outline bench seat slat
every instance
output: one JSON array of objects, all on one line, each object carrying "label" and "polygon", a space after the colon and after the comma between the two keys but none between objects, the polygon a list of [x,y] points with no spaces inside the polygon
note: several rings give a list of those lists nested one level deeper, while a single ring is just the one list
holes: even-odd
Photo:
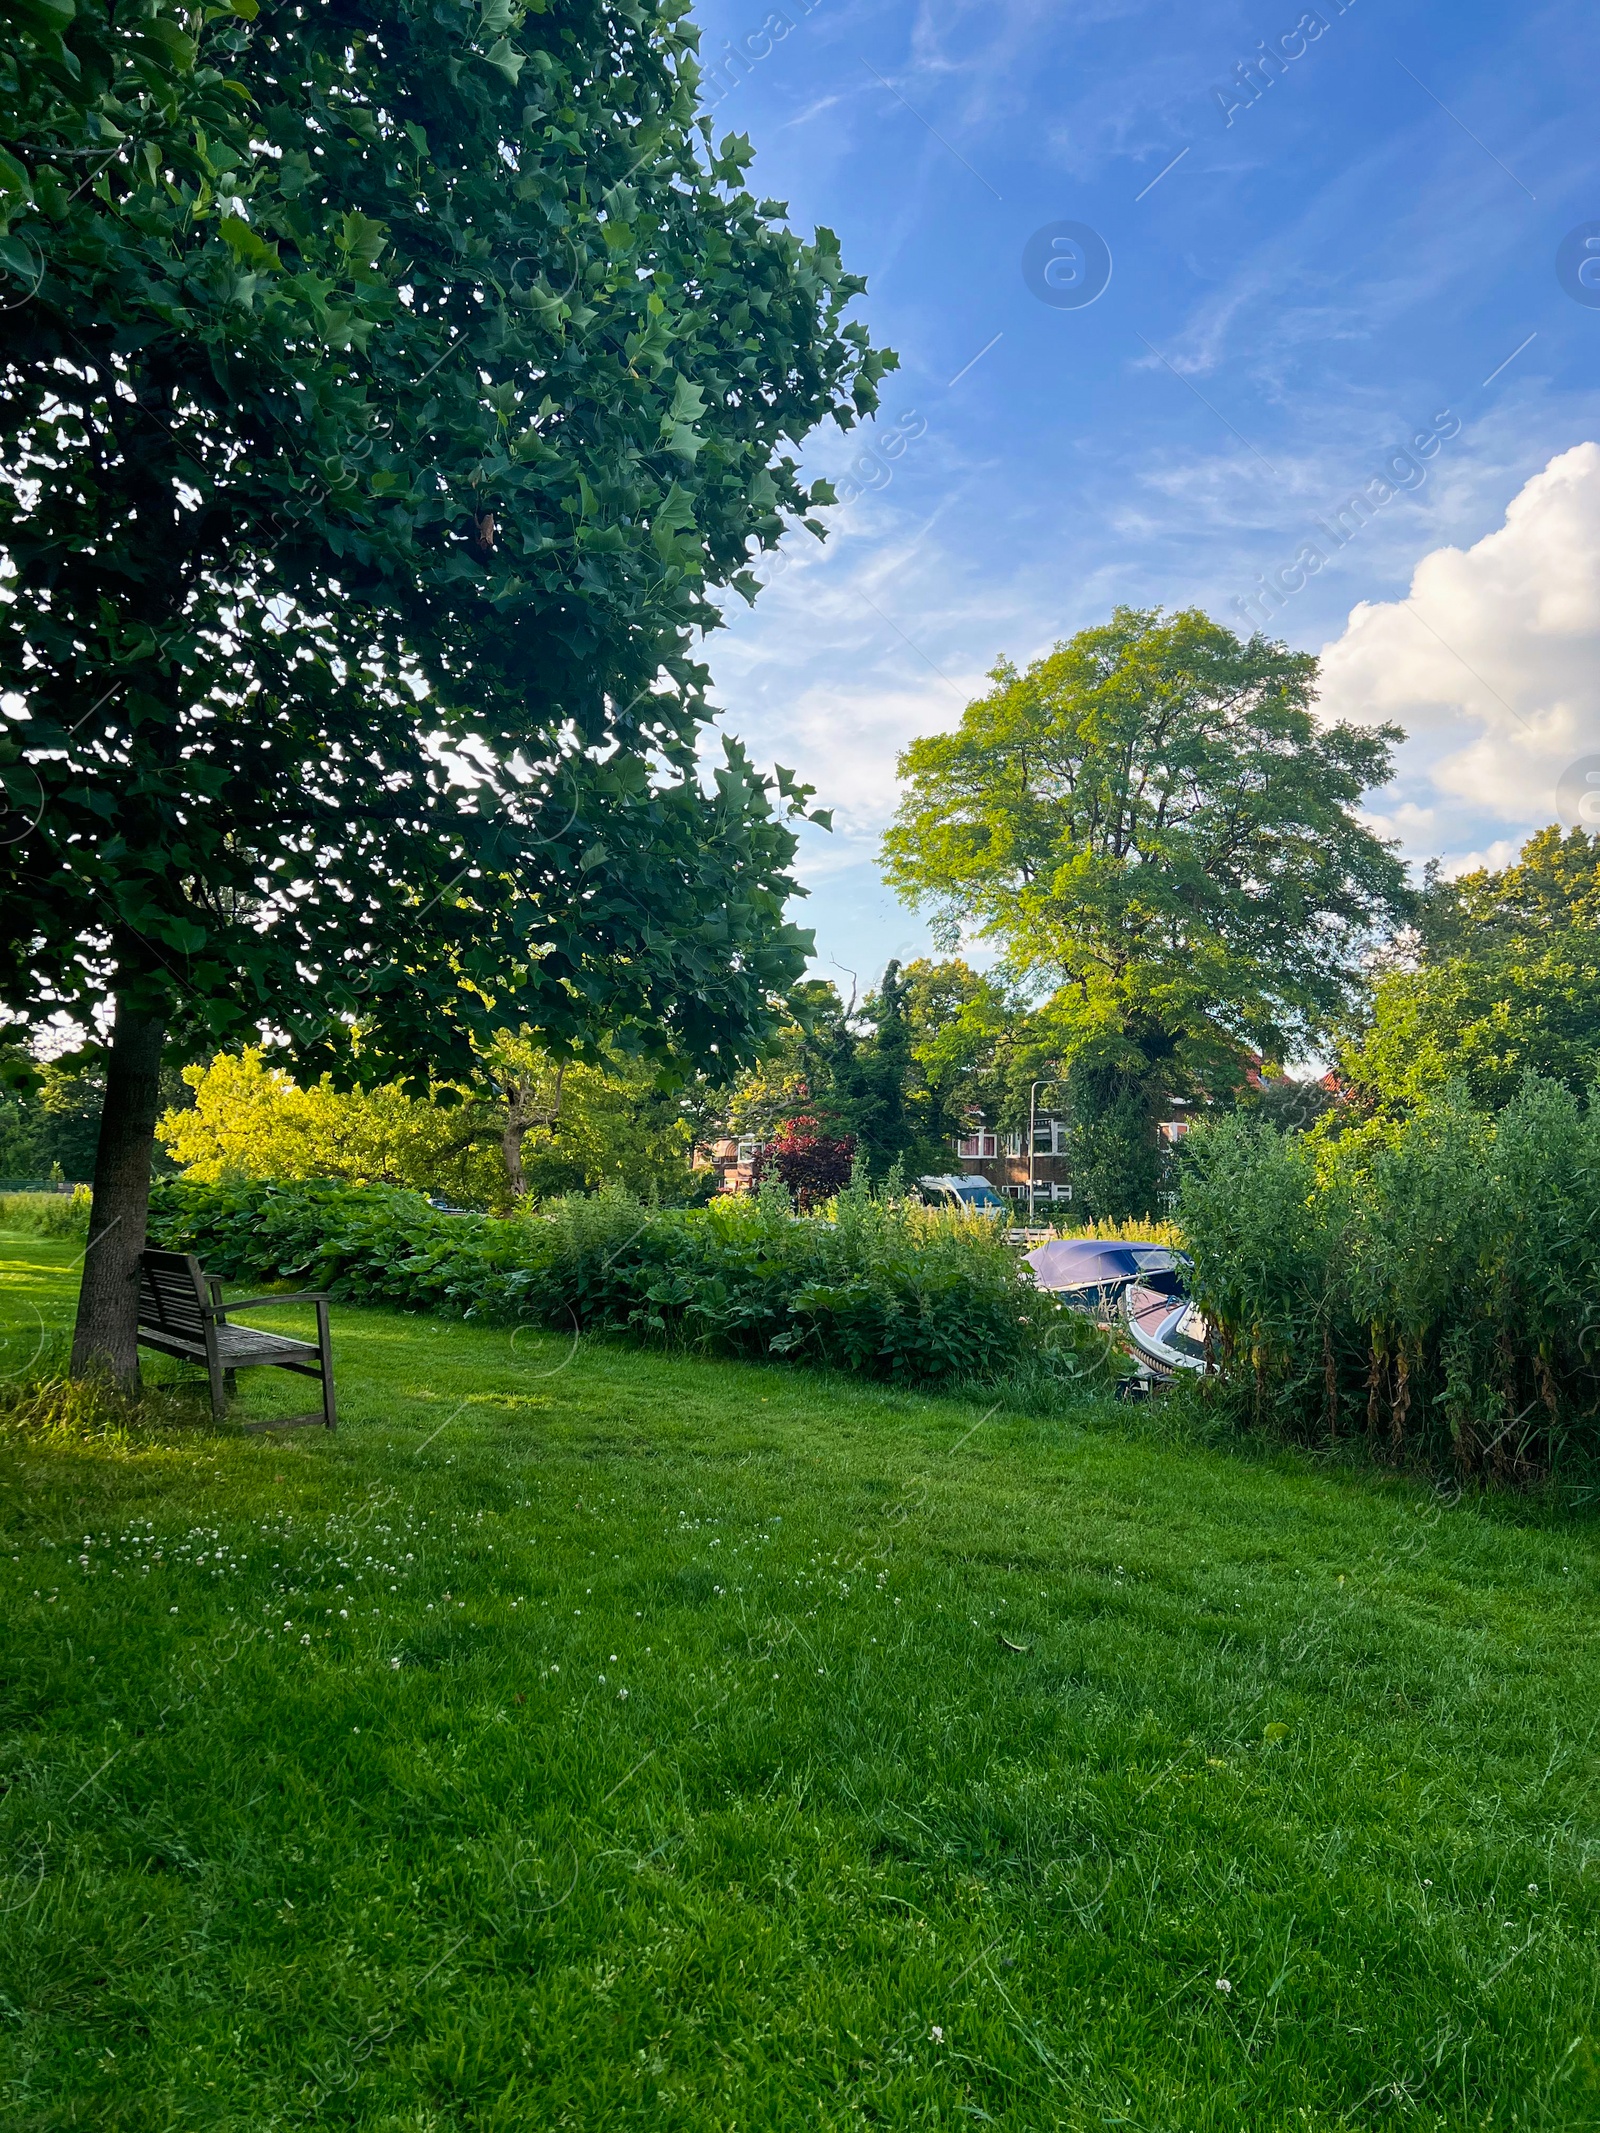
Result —
[{"label": "bench seat slat", "polygon": [[289,1356],[315,1356],[318,1352],[315,1344],[284,1336],[263,1332],[250,1327],[222,1324],[217,1327],[217,1349],[223,1361],[231,1367],[236,1363],[242,1364],[248,1355],[270,1358]]}]

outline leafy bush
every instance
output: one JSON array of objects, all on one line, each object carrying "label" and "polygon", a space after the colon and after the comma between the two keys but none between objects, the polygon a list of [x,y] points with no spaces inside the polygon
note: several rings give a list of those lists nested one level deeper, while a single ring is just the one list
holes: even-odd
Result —
[{"label": "leafy bush", "polygon": [[13,1193],[0,1195],[0,1229],[45,1236],[87,1236],[93,1196],[87,1187],[79,1185],[70,1194],[51,1192]]},{"label": "leafy bush", "polygon": [[543,1217],[443,1217],[414,1192],[313,1182],[196,1184],[178,1179],[158,1185],[152,1200],[151,1242],[196,1253],[209,1270],[235,1281],[293,1280],[349,1298],[504,1323],[525,1320],[752,1358],[783,1358],[911,1383],[995,1382],[1026,1363],[1084,1388],[1108,1385],[1121,1369],[1114,1343],[1035,1286],[1019,1255],[990,1225],[874,1197],[863,1183],[838,1194],[827,1216],[795,1217],[783,1186],[770,1180],[755,1199],[722,1199],[703,1209],[652,1210],[619,1189],[560,1201]]},{"label": "leafy bush", "polygon": [[1244,1419],[1325,1441],[1358,1432],[1389,1455],[1450,1456],[1461,1470],[1514,1478],[1542,1471],[1567,1454],[1600,1450],[1600,1107],[1533,1075],[1498,1114],[1474,1109],[1456,1092],[1422,1106],[1405,1122],[1380,1120],[1329,1138],[1284,1136],[1238,1115],[1190,1138],[1179,1215],[1196,1263],[1196,1290],[1215,1328],[1221,1394]]},{"label": "leafy bush", "polygon": [[834,1135],[824,1132],[816,1119],[808,1115],[795,1117],[780,1126],[775,1140],[757,1150],[751,1173],[758,1184],[768,1176],[777,1176],[802,1212],[809,1212],[828,1201],[847,1186],[855,1172],[857,1143],[854,1134]]}]

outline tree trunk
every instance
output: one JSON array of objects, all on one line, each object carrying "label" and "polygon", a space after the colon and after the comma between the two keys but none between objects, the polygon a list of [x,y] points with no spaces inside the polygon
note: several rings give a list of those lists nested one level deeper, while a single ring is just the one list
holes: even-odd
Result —
[{"label": "tree trunk", "polygon": [[553,1104],[546,1109],[538,1102],[539,1090],[534,1084],[520,1080],[507,1083],[504,1090],[507,1113],[500,1141],[510,1189],[514,1199],[520,1200],[527,1193],[522,1150],[526,1134],[537,1124],[552,1124],[559,1114],[564,1076],[564,1065],[557,1070]]},{"label": "tree trunk", "polygon": [[523,1105],[523,1092],[520,1084],[512,1084],[507,1092],[507,1117],[500,1141],[512,1198],[520,1201],[526,1190],[525,1177],[521,1157],[522,1144],[530,1123]]},{"label": "tree trunk", "polygon": [[151,1164],[165,1018],[131,1008],[125,997],[119,997],[109,1055],[105,1098],[96,1152],[90,1237],[86,1250],[71,1362],[72,1376],[105,1375],[127,1390],[140,1383],[136,1339],[139,1258],[145,1246]]}]

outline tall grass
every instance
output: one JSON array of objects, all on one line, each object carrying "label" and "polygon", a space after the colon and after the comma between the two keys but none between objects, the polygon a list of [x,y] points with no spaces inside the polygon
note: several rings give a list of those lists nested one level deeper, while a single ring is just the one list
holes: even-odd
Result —
[{"label": "tall grass", "polygon": [[0,1230],[43,1236],[87,1237],[92,1204],[92,1194],[88,1186],[78,1185],[70,1193],[32,1192],[0,1194]]},{"label": "tall grass", "polygon": [[1600,1451],[1600,1104],[1581,1105],[1562,1085],[1532,1077],[1502,1112],[1480,1112],[1452,1094],[1399,1123],[1379,1121],[1334,1137],[1282,1135],[1237,1116],[1194,1136],[1187,1159],[1180,1218],[1196,1260],[1196,1289],[1215,1327],[1221,1395],[1245,1421],[1324,1441],[1358,1435],[1389,1457],[1450,1458],[1462,1471],[1518,1479]]}]

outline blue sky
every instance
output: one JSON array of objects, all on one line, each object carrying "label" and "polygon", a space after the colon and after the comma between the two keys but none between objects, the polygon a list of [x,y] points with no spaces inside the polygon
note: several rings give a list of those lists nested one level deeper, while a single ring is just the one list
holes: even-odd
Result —
[{"label": "blue sky", "polygon": [[[833,513],[826,547],[798,534],[753,611],[736,602],[706,647],[726,721],[763,758],[796,766],[837,811],[835,835],[808,834],[801,862],[821,972],[872,981],[888,956],[924,952],[926,931],[881,885],[874,851],[894,802],[894,756],[913,735],[953,724],[997,656],[1024,661],[1123,603],[1202,607],[1234,627],[1263,575],[1289,586],[1269,626],[1293,645],[1322,653],[1329,715],[1397,718],[1413,737],[1371,815],[1412,857],[1501,858],[1556,811],[1560,776],[1600,743],[1600,306],[1577,301],[1556,278],[1561,240],[1600,213],[1600,13],[1583,6],[1212,4],[980,4],[784,0],[790,28],[774,40],[764,0],[701,0],[703,63],[740,46],[757,55],[715,104],[715,127],[751,137],[756,195],[787,200],[796,227],[831,226],[870,290],[856,312],[901,357],[875,424],[810,440],[805,465],[861,490]],[[1067,309],[1039,301],[1023,276],[1028,239],[1058,221],[1088,226],[1110,251],[1110,280],[1093,302]],[[1342,545],[1319,530],[1355,489],[1386,496]]]}]

